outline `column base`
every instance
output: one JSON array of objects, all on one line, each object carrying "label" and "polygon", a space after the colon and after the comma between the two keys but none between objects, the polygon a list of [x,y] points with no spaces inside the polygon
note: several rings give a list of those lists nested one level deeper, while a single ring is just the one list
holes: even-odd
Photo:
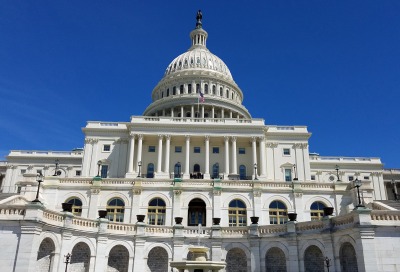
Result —
[{"label": "column base", "polygon": [[137,177],[137,173],[135,172],[129,172],[125,174],[125,178],[136,178]]},{"label": "column base", "polygon": [[183,179],[190,179],[190,174],[188,174],[184,173],[183,175]]},{"label": "column base", "polygon": [[154,178],[159,179],[169,179],[170,177],[169,173],[160,172],[158,173],[154,173]]},{"label": "column base", "polygon": [[204,173],[203,175],[203,179],[211,179],[211,177],[209,173]]}]

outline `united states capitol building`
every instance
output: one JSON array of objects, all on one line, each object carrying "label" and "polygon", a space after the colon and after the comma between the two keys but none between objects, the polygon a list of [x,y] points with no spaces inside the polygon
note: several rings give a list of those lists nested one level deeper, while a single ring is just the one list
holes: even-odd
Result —
[{"label": "united states capitol building", "polygon": [[[83,129],[85,137],[84,147],[68,151],[10,151],[6,161],[0,163],[1,180],[0,207],[0,243],[3,247],[0,261],[1,271],[157,271],[161,272],[176,271],[233,271],[400,271],[400,204],[396,202],[400,170],[384,169],[380,158],[326,157],[309,151],[308,141],[311,135],[306,126],[278,126],[265,124],[264,119],[254,118],[242,103],[245,95],[235,82],[227,65],[207,48],[208,33],[203,29],[202,15],[199,11],[194,31],[190,32],[190,48],[168,65],[162,78],[151,92],[152,102],[140,116],[132,116],[128,122],[89,121]],[[197,258],[193,247],[204,248],[204,259]]]}]

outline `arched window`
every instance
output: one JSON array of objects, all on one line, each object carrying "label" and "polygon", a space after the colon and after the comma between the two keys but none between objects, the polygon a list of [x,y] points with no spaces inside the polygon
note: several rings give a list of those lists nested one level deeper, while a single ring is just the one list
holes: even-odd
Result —
[{"label": "arched window", "polygon": [[209,113],[207,112],[205,113],[204,114],[204,118],[208,118],[209,117]]},{"label": "arched window", "polygon": [[192,85],[190,84],[188,84],[188,94],[191,94],[192,92]]},{"label": "arched window", "polygon": [[148,224],[153,225],[165,225],[165,221],[166,205],[164,201],[160,198],[154,198],[156,199],[152,199],[149,203],[148,212]]},{"label": "arched window", "polygon": [[214,84],[212,87],[212,94],[215,95],[216,95],[216,87]]},{"label": "arched window", "polygon": [[274,247],[270,249],[267,251],[265,259],[266,267],[266,271],[269,272],[287,271],[286,266],[286,258],[284,253],[280,248]]},{"label": "arched window", "polygon": [[234,248],[229,250],[226,257],[226,261],[227,265],[226,268],[226,272],[245,272],[249,271],[247,268],[247,258],[245,253],[242,249],[238,248]]},{"label": "arched window", "polygon": [[163,98],[164,97],[164,93],[162,91],[161,93],[161,98]]},{"label": "arched window", "polygon": [[223,89],[224,88],[220,87],[220,96],[223,96]]},{"label": "arched window", "polygon": [[199,199],[200,198],[195,198],[189,202],[188,217],[188,226],[196,226],[201,223],[204,227],[206,224],[206,206],[203,200]]},{"label": "arched window", "polygon": [[154,247],[154,248],[150,250],[147,260],[147,264],[151,272],[163,272],[168,271],[168,262],[169,262],[168,258],[168,254],[166,250],[164,248],[160,247]]},{"label": "arched window", "polygon": [[247,219],[246,206],[244,202],[240,200],[237,199],[233,200],[229,203],[228,215],[229,213],[229,226],[235,226],[233,227],[240,226],[246,226],[247,224]]},{"label": "arched window", "polygon": [[345,242],[341,247],[339,252],[341,271],[344,272],[357,272],[358,270],[357,259],[355,250],[353,246],[353,245],[348,242]]},{"label": "arched window", "polygon": [[107,205],[107,219],[110,221],[119,222],[123,222],[124,220],[124,203],[121,199],[117,198],[114,198],[110,200]]},{"label": "arched window", "polygon": [[91,254],[89,246],[85,243],[84,242],[80,242],[74,246],[71,253],[71,259],[70,264],[69,271],[82,271],[87,272],[89,271],[90,257]]},{"label": "arched window", "polygon": [[213,166],[213,176],[214,180],[216,177],[218,180],[219,176],[219,163],[215,163]]},{"label": "arched window", "polygon": [[74,197],[74,198],[69,199],[66,203],[72,204],[72,213],[77,216],[81,216],[82,212],[82,201],[78,198]]},{"label": "arched window", "polygon": [[50,271],[50,268],[52,261],[55,249],[55,246],[53,241],[49,238],[45,238],[41,243],[39,247],[39,249],[37,253],[36,267],[36,271]]},{"label": "arched window", "polygon": [[313,221],[322,219],[324,215],[324,211],[322,210],[327,206],[323,203],[318,201],[314,202],[313,202],[310,208],[311,220]]},{"label": "arched window", "polygon": [[316,272],[325,271],[324,264],[324,259],[323,255],[321,251],[317,246],[314,245],[310,245],[305,251],[304,256],[304,271],[311,272]]},{"label": "arched window", "polygon": [[174,169],[174,178],[181,178],[181,163],[179,162],[175,164]]},{"label": "arched window", "polygon": [[229,98],[229,90],[226,90],[226,98]]},{"label": "arched window", "polygon": [[154,178],[154,165],[153,163],[149,163],[147,166],[147,172],[146,177],[149,178]]},{"label": "arched window", "polygon": [[200,84],[196,84],[196,93],[199,93],[200,91]]},{"label": "arched window", "polygon": [[195,114],[195,118],[200,118],[200,116],[199,112],[196,111]]},{"label": "arched window", "polygon": [[205,84],[204,87],[204,93],[207,94],[208,94],[208,84]]},{"label": "arched window", "polygon": [[200,171],[200,165],[199,164],[195,164],[193,170],[194,173],[199,173]]},{"label": "arched window", "polygon": [[270,224],[283,224],[287,222],[287,208],[285,204],[283,202],[279,201],[273,201],[269,206],[269,210]]},{"label": "arched window", "polygon": [[123,246],[121,245],[115,245],[110,251],[108,255],[108,259],[106,272],[107,271],[124,272],[128,272],[129,258],[129,253],[127,249]]},{"label": "arched window", "polygon": [[169,95],[169,89],[167,89],[166,96],[167,98]]},{"label": "arched window", "polygon": [[191,117],[191,112],[186,112],[186,117]]},{"label": "arched window", "polygon": [[244,165],[240,165],[239,168],[239,172],[240,180],[245,180],[247,179],[246,172],[246,166]]},{"label": "arched window", "polygon": [[176,87],[174,85],[173,90],[173,95],[176,95]]},{"label": "arched window", "polygon": [[180,85],[180,94],[184,94],[183,93],[184,86],[182,85]]}]

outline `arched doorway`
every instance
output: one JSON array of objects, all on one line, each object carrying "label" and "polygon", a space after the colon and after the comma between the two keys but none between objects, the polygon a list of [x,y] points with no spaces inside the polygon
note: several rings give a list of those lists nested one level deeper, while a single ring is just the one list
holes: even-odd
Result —
[{"label": "arched doorway", "polygon": [[286,266],[286,258],[284,253],[280,248],[274,247],[272,248],[267,251],[265,259],[266,265],[266,271],[269,272],[285,272],[287,271]]},{"label": "arched doorway", "polygon": [[204,226],[206,225],[206,205],[204,201],[198,198],[195,198],[189,202],[188,217],[188,226],[196,226],[200,224]]},{"label": "arched doorway", "polygon": [[353,245],[348,242],[346,242],[341,246],[339,254],[340,260],[341,271],[344,272],[357,272],[358,270],[357,259],[355,250],[353,246]]},{"label": "arched doorway", "polygon": [[127,249],[123,246],[121,245],[117,245],[112,248],[109,254],[107,266],[107,272],[126,272],[128,271],[129,259],[129,253]]},{"label": "arched doorway", "polygon": [[213,166],[213,177],[214,179],[218,179],[219,177],[219,163],[215,163]]},{"label": "arched doorway", "polygon": [[53,241],[49,238],[45,238],[40,244],[37,256],[36,267],[36,271],[41,271],[45,272],[50,271],[51,266],[53,259],[53,254],[55,250],[55,246]]},{"label": "arched doorway", "polygon": [[146,177],[149,178],[153,178],[154,176],[154,165],[153,163],[149,163],[147,166],[147,172]]},{"label": "arched doorway", "polygon": [[238,248],[234,248],[229,250],[226,257],[226,261],[227,265],[226,268],[226,272],[247,272],[247,258],[245,253],[242,249]]},{"label": "arched doorway", "polygon": [[247,179],[246,174],[246,166],[244,165],[240,165],[239,168],[239,172],[240,180],[245,180]]},{"label": "arched doorway", "polygon": [[80,242],[74,246],[72,251],[71,254],[71,260],[69,270],[72,271],[88,272],[89,270],[90,258],[90,250],[89,246],[85,243],[84,242]]},{"label": "arched doorway", "polygon": [[166,250],[164,248],[160,247],[156,247],[152,249],[151,249],[148,255],[147,264],[151,272],[164,272],[168,271],[168,254]]},{"label": "arched doorway", "polygon": [[174,169],[174,178],[181,178],[181,163],[179,162],[175,164]]},{"label": "arched doorway", "polygon": [[313,245],[308,247],[305,251],[304,256],[304,264],[305,272],[317,272],[324,271],[324,259],[323,255],[321,251],[317,246]]}]

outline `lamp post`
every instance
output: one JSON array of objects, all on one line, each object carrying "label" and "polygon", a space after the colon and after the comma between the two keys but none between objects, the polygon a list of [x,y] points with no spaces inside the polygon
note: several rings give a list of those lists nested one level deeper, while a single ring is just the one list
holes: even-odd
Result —
[{"label": "lamp post", "polygon": [[36,203],[41,203],[41,201],[39,199],[39,195],[40,185],[43,181],[43,177],[41,173],[38,173],[36,179],[38,183],[37,191],[36,196],[36,198],[31,202]]},{"label": "lamp post", "polygon": [[296,164],[293,165],[295,177],[293,180],[293,181],[297,181],[298,179],[297,175],[297,171]]},{"label": "lamp post", "polygon": [[65,262],[63,263],[67,264],[65,266],[65,272],[67,272],[68,266],[69,262],[70,264],[71,254],[69,253],[63,257],[65,257]]},{"label": "lamp post", "polygon": [[139,170],[138,175],[137,177],[141,177],[141,169],[142,163],[140,160],[138,163]]},{"label": "lamp post", "polygon": [[57,172],[59,163],[59,161],[57,158],[55,161],[55,171],[53,175],[53,176],[57,176]]},{"label": "lamp post", "polygon": [[340,182],[341,181],[339,175],[339,169],[340,169],[338,165],[336,165],[335,168],[337,177],[337,181]]},{"label": "lamp post", "polygon": [[98,172],[97,170],[97,176],[95,177],[100,177],[100,168],[102,164],[101,160],[100,159],[97,163],[98,169],[97,168]]},{"label": "lamp post", "polygon": [[254,180],[258,180],[257,175],[257,163],[254,163]]},{"label": "lamp post", "polygon": [[331,259],[330,259],[327,257],[325,257],[325,264],[327,268],[327,272],[329,272],[329,268],[331,265]]},{"label": "lamp post", "polygon": [[366,206],[362,205],[360,194],[359,187],[363,186],[362,185],[361,181],[356,178],[356,180],[354,182],[355,186],[353,187],[357,188],[358,204],[356,207],[364,207]]}]

